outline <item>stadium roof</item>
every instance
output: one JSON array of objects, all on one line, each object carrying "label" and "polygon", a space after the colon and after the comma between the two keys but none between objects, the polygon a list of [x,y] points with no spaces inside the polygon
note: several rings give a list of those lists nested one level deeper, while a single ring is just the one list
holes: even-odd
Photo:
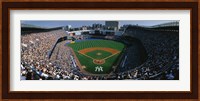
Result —
[{"label": "stadium roof", "polygon": [[23,24],[22,22],[21,27],[22,28],[35,28],[48,29],[43,27],[42,27],[29,24]]}]

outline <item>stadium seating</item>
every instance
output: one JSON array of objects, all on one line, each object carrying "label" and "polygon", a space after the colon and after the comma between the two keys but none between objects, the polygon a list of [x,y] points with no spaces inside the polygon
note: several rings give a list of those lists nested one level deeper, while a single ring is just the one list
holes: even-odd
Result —
[{"label": "stadium seating", "polygon": [[[57,30],[46,32],[23,34],[21,37],[21,73],[22,79],[31,80],[122,80],[126,79],[141,80],[170,80],[179,79],[179,33],[176,31],[167,31],[150,29],[138,26],[129,26],[123,34],[122,36],[111,37],[104,37],[105,40],[113,40],[118,41],[125,44],[126,48],[121,55],[120,60],[117,67],[112,70],[109,74],[105,75],[98,75],[87,73],[76,64],[78,63],[73,54],[73,50],[66,45],[72,41],[68,40],[62,40],[58,43],[56,43],[59,38],[66,36],[65,30]],[[88,36],[85,40],[83,35],[77,35],[79,36],[74,36],[79,42],[87,40],[90,40]],[[50,59],[48,55],[50,51],[52,51]],[[100,43],[98,43],[98,46],[105,46]],[[109,47],[115,47],[116,45],[111,46]],[[53,46],[55,46],[53,50],[52,49]],[[77,41],[73,41],[75,43]]]}]

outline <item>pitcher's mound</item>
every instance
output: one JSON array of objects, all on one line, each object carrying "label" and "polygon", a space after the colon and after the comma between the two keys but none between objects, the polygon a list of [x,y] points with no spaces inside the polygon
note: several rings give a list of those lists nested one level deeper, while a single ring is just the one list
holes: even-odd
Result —
[{"label": "pitcher's mound", "polygon": [[97,55],[102,55],[102,53],[97,53]]}]

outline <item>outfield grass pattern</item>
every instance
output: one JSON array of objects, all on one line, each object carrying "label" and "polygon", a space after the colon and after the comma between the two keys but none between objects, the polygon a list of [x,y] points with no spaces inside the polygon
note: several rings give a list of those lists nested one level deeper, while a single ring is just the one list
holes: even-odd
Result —
[{"label": "outfield grass pattern", "polygon": [[[124,44],[119,42],[108,40],[88,40],[84,41],[71,44],[68,44],[68,46],[72,48],[74,51],[82,66],[84,66],[87,68],[83,68],[87,71],[94,74],[105,74],[109,73],[112,68],[113,64],[116,62],[118,57],[119,57],[120,53],[123,49],[124,48]],[[80,50],[87,48],[91,48],[94,47],[98,47],[107,48],[111,48],[119,51],[119,53],[115,54],[113,54],[103,50],[95,50],[87,53],[85,54],[89,56],[88,57],[83,54],[79,53]],[[105,63],[100,65],[94,63],[92,58],[97,59],[105,59]],[[95,67],[96,67],[99,66],[103,67],[103,71],[95,71]],[[109,57],[110,58],[106,58],[107,57]],[[112,56],[110,57],[108,56]]]}]

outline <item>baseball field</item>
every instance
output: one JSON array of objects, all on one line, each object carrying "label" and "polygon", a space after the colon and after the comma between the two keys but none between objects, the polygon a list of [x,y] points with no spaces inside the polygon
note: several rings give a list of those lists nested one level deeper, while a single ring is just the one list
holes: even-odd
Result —
[{"label": "baseball field", "polygon": [[90,73],[95,74],[107,74],[111,71],[113,66],[117,61],[121,53],[124,48],[125,47],[123,43],[118,42],[110,40],[84,40],[86,41],[77,42],[68,44],[68,46],[72,48],[77,58],[77,60],[80,64],[81,68]]}]

